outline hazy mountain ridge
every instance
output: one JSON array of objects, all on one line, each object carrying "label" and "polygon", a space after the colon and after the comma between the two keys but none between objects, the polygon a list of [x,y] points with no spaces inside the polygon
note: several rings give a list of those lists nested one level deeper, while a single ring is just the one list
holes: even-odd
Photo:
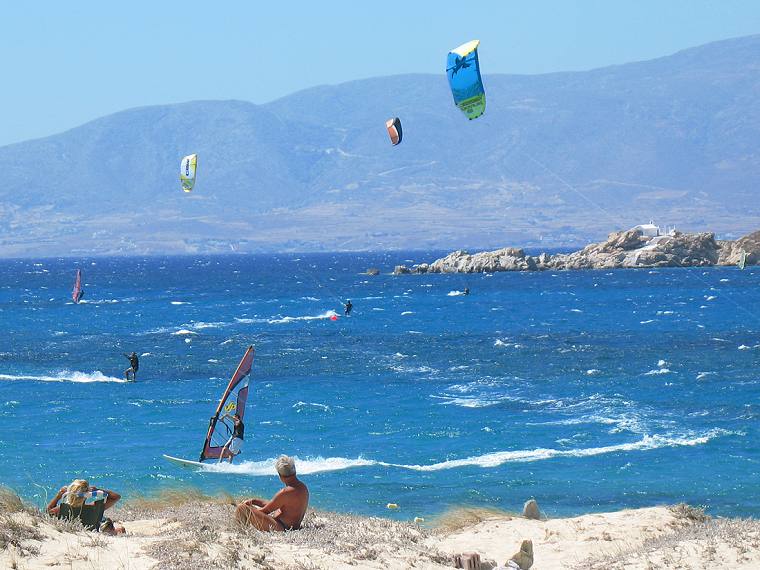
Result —
[{"label": "hazy mountain ridge", "polygon": [[[0,148],[0,166],[4,181],[0,189],[0,255],[230,250],[359,249],[418,246],[446,248],[535,244],[542,236],[546,245],[579,243],[654,218],[661,224],[740,235],[756,228],[760,205],[755,193],[760,181],[760,106],[760,35],[692,48],[664,58],[580,72],[527,76],[485,75],[487,110],[483,117],[470,123],[453,105],[444,75],[399,75],[307,89],[262,106],[240,101],[205,101],[132,109],[104,117],[58,135]],[[199,183],[191,196],[180,191],[177,170],[182,154],[199,152]],[[391,116],[402,117],[404,142],[392,149],[383,124]],[[481,63],[486,72],[491,54],[482,46]]]}]

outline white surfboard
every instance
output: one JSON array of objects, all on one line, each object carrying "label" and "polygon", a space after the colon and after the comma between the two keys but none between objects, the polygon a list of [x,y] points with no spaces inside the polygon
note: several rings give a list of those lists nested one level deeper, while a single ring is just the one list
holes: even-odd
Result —
[{"label": "white surfboard", "polygon": [[206,466],[206,464],[196,461],[189,460],[175,457],[164,454],[163,453],[163,457],[170,462],[185,468],[202,468]]}]

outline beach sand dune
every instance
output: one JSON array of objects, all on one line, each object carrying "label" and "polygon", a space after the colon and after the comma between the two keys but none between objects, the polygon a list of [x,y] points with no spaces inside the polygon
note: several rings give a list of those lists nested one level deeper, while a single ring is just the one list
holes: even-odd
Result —
[{"label": "beach sand dune", "polygon": [[752,520],[707,518],[700,510],[684,506],[647,508],[548,520],[530,520],[500,512],[471,509],[454,511],[432,522],[430,527],[405,522],[310,510],[301,531],[285,533],[262,533],[238,527],[232,521],[232,499],[207,499],[181,503],[132,504],[118,510],[112,515],[127,527],[127,536],[111,537],[82,530],[74,524],[55,521],[27,507],[0,516],[0,567],[24,569],[68,568],[73,569],[159,569],[244,568],[309,570],[373,569],[392,570],[453,568],[452,554],[475,551],[484,559],[504,564],[526,538],[533,541],[535,570],[578,569],[590,570],[760,568],[760,522]]}]

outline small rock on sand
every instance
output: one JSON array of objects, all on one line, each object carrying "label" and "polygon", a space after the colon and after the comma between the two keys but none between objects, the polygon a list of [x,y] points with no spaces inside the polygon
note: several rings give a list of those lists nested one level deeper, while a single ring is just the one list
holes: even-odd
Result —
[{"label": "small rock on sand", "polygon": [[531,540],[523,540],[519,551],[511,557],[509,562],[512,562],[517,564],[521,570],[528,570],[533,564],[533,548]]},{"label": "small rock on sand", "polygon": [[536,520],[541,520],[540,511],[537,503],[535,499],[529,499],[524,505],[523,512],[523,516],[526,518]]}]

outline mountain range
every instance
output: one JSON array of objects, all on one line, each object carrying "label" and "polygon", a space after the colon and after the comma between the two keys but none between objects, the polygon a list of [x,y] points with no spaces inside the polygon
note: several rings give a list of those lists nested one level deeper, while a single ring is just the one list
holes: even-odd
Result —
[{"label": "mountain range", "polygon": [[[263,105],[240,101],[202,101],[128,109],[52,136],[0,147],[0,256],[185,253],[225,251],[299,251],[573,246],[605,237],[607,233],[651,221],[689,231],[714,231],[727,239],[758,229],[760,173],[760,35],[707,44],[662,58],[586,71],[531,75],[488,74],[489,61],[496,56],[481,43],[480,59],[487,99],[486,115],[471,122],[454,106],[444,73],[399,75],[310,88]],[[182,193],[178,178],[180,157],[194,152],[199,154],[197,185],[191,194]],[[404,142],[391,147],[385,128],[386,119],[397,116],[403,121]]]}]

